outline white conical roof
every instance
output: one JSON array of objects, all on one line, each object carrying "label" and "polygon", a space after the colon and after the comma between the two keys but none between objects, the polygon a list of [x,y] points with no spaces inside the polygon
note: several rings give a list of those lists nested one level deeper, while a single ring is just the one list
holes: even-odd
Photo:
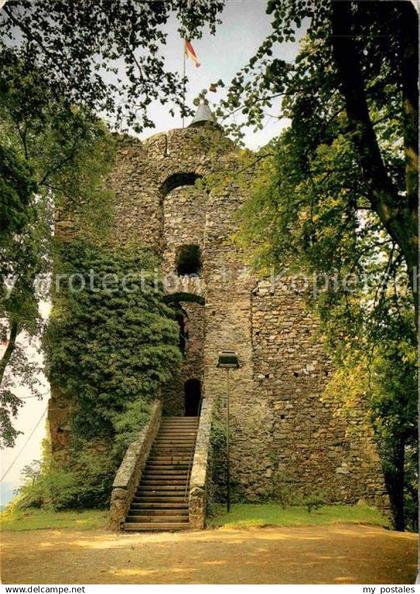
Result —
[{"label": "white conical roof", "polygon": [[216,120],[208,104],[204,102],[201,102],[193,119],[190,126],[194,126],[202,124],[209,122],[216,123]]}]

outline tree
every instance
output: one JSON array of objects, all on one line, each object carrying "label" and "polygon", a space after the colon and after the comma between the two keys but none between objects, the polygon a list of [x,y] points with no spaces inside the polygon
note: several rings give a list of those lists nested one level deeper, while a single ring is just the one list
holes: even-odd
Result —
[{"label": "tree", "polygon": [[[110,138],[96,119],[99,113],[111,119],[116,128],[130,127],[137,132],[153,124],[148,115],[148,109],[153,100],[170,101],[184,113],[183,93],[185,82],[177,73],[167,71],[160,49],[166,42],[164,27],[172,13],[178,15],[181,36],[199,36],[202,25],[207,21],[214,32],[223,1],[198,0],[193,6],[184,0],[140,2],[134,0],[85,2],[74,1],[8,0],[0,11],[0,101],[2,139],[0,143],[0,188],[3,199],[0,212],[0,264],[2,339],[7,345],[0,364],[0,420],[4,445],[12,446],[17,433],[10,422],[23,402],[13,394],[12,374],[19,375],[34,387],[35,368],[30,366],[18,339],[23,331],[33,334],[39,331],[39,319],[33,283],[36,276],[47,270],[50,222],[47,216],[52,204],[59,210],[70,203],[74,212],[90,208],[90,231],[94,233],[95,202],[101,194],[101,179],[110,160]],[[13,280],[13,290],[7,285]]]},{"label": "tree", "polygon": [[39,334],[42,325],[38,309],[38,300],[46,297],[46,286],[39,282],[49,269],[52,207],[62,210],[71,207],[82,221],[94,223],[98,202],[109,201],[109,197],[103,186],[105,175],[112,163],[113,143],[111,136],[95,117],[76,107],[68,109],[61,103],[56,103],[36,75],[24,75],[21,62],[12,62],[4,68],[0,88],[0,127],[2,142],[0,149],[1,184],[4,198],[1,211],[2,231],[0,238],[0,332],[5,348],[0,361],[0,421],[2,432],[2,446],[12,446],[17,435],[12,423],[23,401],[16,397],[14,389],[15,378],[29,387],[35,395],[39,394],[37,378],[39,366],[29,361],[25,346],[21,341],[22,335],[33,336]]},{"label": "tree", "polygon": [[[417,152],[417,62],[417,12],[411,2],[335,2],[328,0],[312,3],[301,0],[269,0],[266,11],[273,15],[272,32],[233,82],[223,107],[226,113],[242,110],[251,124],[261,128],[265,109],[276,98],[282,97],[282,115],[291,119],[291,126],[279,141],[255,156],[245,156],[244,175],[254,175],[255,193],[243,211],[243,226],[238,238],[250,248],[255,263],[263,267],[271,265],[288,273],[298,270],[314,274],[310,301],[319,316],[338,370],[345,370],[350,378],[357,376],[361,359],[368,378],[375,376],[375,388],[366,384],[362,393],[371,413],[383,461],[397,528],[404,529],[406,509],[413,500],[413,480],[407,478],[405,459],[417,451],[415,430],[407,413],[415,414],[415,360],[416,334],[414,323],[418,321]],[[289,64],[277,56],[277,44],[295,40],[296,30],[304,23],[309,25],[294,64]]]},{"label": "tree", "polygon": [[130,0],[64,1],[45,2],[41,0],[8,0],[0,13],[0,67],[6,66],[13,59],[22,60],[26,74],[32,75],[35,71],[56,102],[65,101],[67,105],[79,105],[91,112],[112,115],[117,127],[129,125],[137,131],[154,125],[147,113],[153,99],[164,103],[172,102],[184,112],[184,79],[176,72],[168,71],[160,51],[167,38],[165,27],[170,16],[175,16],[180,22],[180,36],[200,37],[203,24],[208,24],[212,33],[216,30],[217,16],[225,3],[220,0],[156,0],[152,2]]},{"label": "tree", "polygon": [[[323,0],[313,3],[302,0],[269,0],[266,11],[273,16],[272,31],[249,62],[233,81],[223,108],[229,113],[232,109],[242,111],[252,125],[261,126],[265,107],[277,97],[283,96],[283,115],[291,119],[294,132],[299,138],[302,162],[308,161],[322,145],[330,145],[339,134],[351,142],[364,186],[367,205],[375,214],[384,230],[399,249],[405,261],[417,313],[418,307],[417,265],[418,247],[417,222],[417,173],[418,169],[417,138],[418,106],[417,77],[418,52],[417,41],[417,12],[411,2],[370,2],[359,2]],[[404,148],[404,157],[397,167],[390,150],[386,155],[378,137],[385,121],[382,117],[401,121],[398,141]],[[278,43],[296,40],[296,31],[306,20],[309,24],[305,39],[295,63],[290,64],[276,56]]]},{"label": "tree", "polygon": [[[305,151],[309,126],[305,134],[297,121],[278,140],[274,141],[256,157],[247,153],[243,169],[244,183],[248,183],[252,171],[253,194],[242,210],[242,223],[238,239],[248,251],[255,265],[264,271],[273,266],[278,276],[295,274],[302,275],[307,285],[305,294],[310,305],[319,317],[328,348],[338,371],[334,385],[336,395],[350,407],[355,405],[350,387],[354,382],[369,412],[381,455],[397,528],[405,529],[405,507],[412,507],[413,455],[416,451],[416,433],[413,418],[416,402],[416,335],[412,309],[412,294],[406,282],[406,265],[398,246],[387,234],[377,216],[370,208],[368,194],[353,142],[342,133],[339,120],[329,124],[330,141],[321,144],[311,153]],[[374,120],[383,122],[377,133],[382,152],[395,170],[399,170],[404,158],[402,151],[395,148],[401,129],[399,119],[384,116],[389,113],[384,109],[373,114]],[[333,111],[340,108],[339,98],[328,107]],[[405,472],[406,461],[411,458],[411,472]],[[412,514],[408,524],[414,525]],[[359,379],[363,371],[364,383]]]}]

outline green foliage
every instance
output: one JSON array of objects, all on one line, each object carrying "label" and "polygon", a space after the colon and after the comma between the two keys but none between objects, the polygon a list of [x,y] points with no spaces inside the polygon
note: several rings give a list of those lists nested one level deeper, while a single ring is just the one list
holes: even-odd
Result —
[{"label": "green foliage", "polygon": [[382,462],[386,484],[388,489],[395,526],[404,527],[416,532],[418,524],[418,495],[417,491],[418,477],[417,393],[416,352],[409,334],[411,320],[407,319],[405,328],[399,319],[387,325],[388,334],[381,343],[374,345],[370,353],[360,353],[356,359],[354,351],[349,352],[348,356],[333,377],[327,389],[326,397],[338,400],[342,406],[342,414],[350,418],[355,407],[360,410],[360,402],[364,403],[367,417],[367,425],[373,426],[375,439]]},{"label": "green foliage", "polygon": [[114,146],[111,136],[100,122],[86,110],[66,105],[45,84],[40,73],[34,70],[29,74],[25,68],[25,62],[11,57],[3,67],[0,85],[0,183],[2,196],[0,246],[0,337],[8,340],[9,345],[0,362],[0,419],[3,445],[12,446],[18,433],[12,423],[22,403],[14,391],[13,377],[18,378],[21,385],[26,385],[36,396],[39,392],[36,379],[41,367],[30,362],[19,338],[24,331],[32,337],[42,332],[42,322],[38,309],[38,300],[47,298],[48,283],[44,279],[49,268],[51,252],[52,207],[58,209],[64,218],[71,212],[69,218],[82,236],[92,241],[105,241],[112,213],[113,196],[104,187],[104,179],[113,162]]},{"label": "green foliage", "polygon": [[74,240],[71,245],[61,246],[57,261],[57,279],[61,274],[74,279],[77,285],[85,283],[85,289],[72,292],[68,284],[62,282],[62,290],[55,293],[54,305],[46,341],[51,382],[60,384],[60,388],[69,398],[76,397],[77,409],[74,420],[74,431],[87,439],[91,437],[113,437],[116,424],[121,423],[120,414],[127,414],[128,403],[138,400],[150,401],[158,396],[161,383],[170,380],[180,361],[178,345],[178,329],[172,311],[162,300],[162,289],[159,283],[155,286],[151,271],[156,263],[146,252],[127,253],[119,249],[98,249]]},{"label": "green foliage", "polygon": [[22,505],[49,507],[56,509],[105,506],[109,499],[113,478],[128,445],[134,440],[150,417],[150,403],[159,395],[161,383],[170,381],[180,364],[181,356],[178,345],[178,329],[173,310],[163,302],[163,291],[159,280],[154,278],[153,273],[157,263],[156,258],[146,251],[115,248],[96,247],[81,240],[67,244],[58,243],[55,255],[56,271],[56,283],[54,289],[54,304],[45,338],[45,343],[50,380],[68,400],[73,410],[70,457],[65,466],[46,457],[39,481],[24,487]]},{"label": "green foliage", "polygon": [[64,464],[51,458],[48,454],[43,462],[40,472],[34,477],[29,477],[19,491],[11,506],[13,510],[18,511],[33,508],[55,511],[70,509],[103,508],[108,504],[117,462],[110,449],[102,442],[92,440],[89,442],[79,439],[73,445],[71,458]]},{"label": "green foliage", "polygon": [[2,240],[4,240],[8,234],[19,232],[29,221],[33,212],[28,207],[30,203],[37,186],[33,178],[33,172],[25,161],[19,157],[13,149],[0,145],[0,194],[2,198],[0,206],[0,228],[2,231]]},{"label": "green foliage", "polygon": [[[0,71],[6,70],[8,65],[20,59],[24,64],[26,77],[36,73],[39,89],[27,97],[32,109],[38,110],[43,101],[43,94],[61,98],[68,105],[85,105],[91,112],[108,114],[117,124],[130,125],[137,132],[154,125],[150,118],[149,111],[152,101],[158,100],[163,104],[172,102],[183,112],[190,113],[184,106],[183,95],[184,81],[178,72],[168,70],[160,51],[168,39],[167,25],[169,17],[175,13],[179,23],[181,38],[201,37],[203,25],[208,24],[213,34],[224,2],[220,0],[196,0],[192,6],[183,0],[168,2],[138,2],[134,0],[117,0],[110,5],[102,0],[88,5],[79,2],[46,4],[43,0],[9,0],[2,10],[0,25]],[[170,111],[174,116],[174,108],[170,107]]]},{"label": "green foliage", "polygon": [[[381,455],[394,513],[395,524],[399,529],[405,524],[401,491],[405,493],[405,506],[413,507],[413,483],[417,476],[413,463],[404,471],[404,459],[413,459],[417,450],[414,425],[416,393],[415,353],[416,337],[413,315],[413,297],[407,282],[407,269],[400,249],[384,230],[378,219],[369,207],[369,197],[351,140],[330,122],[329,126],[330,140],[310,148],[299,121],[261,153],[261,160],[255,168],[253,195],[245,205],[241,216],[242,226],[236,240],[247,250],[253,265],[266,273],[272,268],[278,275],[275,282],[281,283],[283,277],[296,276],[307,285],[302,294],[319,318],[326,346],[338,370],[334,389],[351,408],[362,403],[368,409]],[[378,135],[388,163],[397,172],[402,170],[402,156],[397,147],[401,129],[385,108],[389,116],[381,126]],[[359,382],[361,361],[363,365],[365,382],[358,386],[358,403],[347,386],[354,381]],[[406,518],[409,526],[413,526],[414,517]]]},{"label": "green foliage", "polygon": [[226,446],[226,429],[225,424],[214,417],[211,428],[209,454],[208,467],[209,465],[210,486],[208,498],[209,514],[212,515],[214,511],[214,507],[217,502],[225,501],[226,495],[226,476],[227,469]]},{"label": "green foliage", "polygon": [[121,459],[127,448],[130,444],[137,439],[139,432],[146,425],[150,418],[150,404],[143,400],[138,399],[128,403],[125,407],[123,412],[116,415],[114,419],[115,438],[113,444],[113,452],[116,459]]},{"label": "green foliage", "polygon": [[20,489],[17,497],[13,504],[14,509],[21,510],[29,508],[43,508],[56,511],[67,507],[71,507],[73,502],[78,498],[79,485],[77,483],[75,475],[70,471],[64,468],[56,467],[48,469],[48,473],[43,474],[34,482],[29,482]]}]

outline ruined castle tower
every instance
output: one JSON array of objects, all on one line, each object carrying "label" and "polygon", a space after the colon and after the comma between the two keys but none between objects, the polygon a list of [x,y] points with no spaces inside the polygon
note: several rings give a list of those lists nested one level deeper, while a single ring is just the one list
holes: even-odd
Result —
[{"label": "ruined castle tower", "polygon": [[[245,270],[242,256],[231,240],[237,226],[237,213],[246,196],[231,174],[226,184],[205,185],[206,177],[215,171],[236,171],[238,155],[235,145],[226,138],[207,107],[203,104],[189,127],[155,135],[143,142],[126,136],[121,141],[110,183],[116,195],[115,235],[121,243],[139,238],[159,255],[167,278],[167,293],[177,293],[180,306],[180,348],[185,352],[178,380],[162,389],[164,415],[198,415],[201,398],[224,402],[226,390],[225,373],[217,367],[218,352],[226,349],[238,352],[241,367],[232,374],[231,409],[231,443],[232,477],[241,496],[251,501],[272,494],[280,481],[297,491],[310,491],[312,487],[332,486],[335,501],[354,502],[363,499],[381,504],[384,493],[384,485],[378,457],[371,438],[356,417],[351,432],[335,403],[323,399],[322,395],[332,370],[317,333],[318,323],[305,309],[302,297],[288,282],[274,288],[270,283]],[[50,415],[53,443],[60,424],[60,415]]]}]

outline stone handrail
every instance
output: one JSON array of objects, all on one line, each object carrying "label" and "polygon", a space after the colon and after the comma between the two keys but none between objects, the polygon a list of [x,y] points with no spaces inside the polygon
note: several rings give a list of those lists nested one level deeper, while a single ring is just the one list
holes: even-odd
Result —
[{"label": "stone handrail", "polygon": [[128,447],[121,464],[117,472],[113,483],[110,507],[110,520],[111,528],[115,530],[120,530],[121,524],[125,518],[141,477],[144,468],[153,442],[159,428],[162,410],[162,405],[160,399],[153,403],[149,422],[140,432],[137,440],[131,443]]},{"label": "stone handrail", "polygon": [[203,529],[205,525],[208,473],[208,459],[209,451],[213,403],[209,399],[204,399],[201,410],[195,450],[190,480],[189,503],[189,518],[191,527],[195,529]]}]

